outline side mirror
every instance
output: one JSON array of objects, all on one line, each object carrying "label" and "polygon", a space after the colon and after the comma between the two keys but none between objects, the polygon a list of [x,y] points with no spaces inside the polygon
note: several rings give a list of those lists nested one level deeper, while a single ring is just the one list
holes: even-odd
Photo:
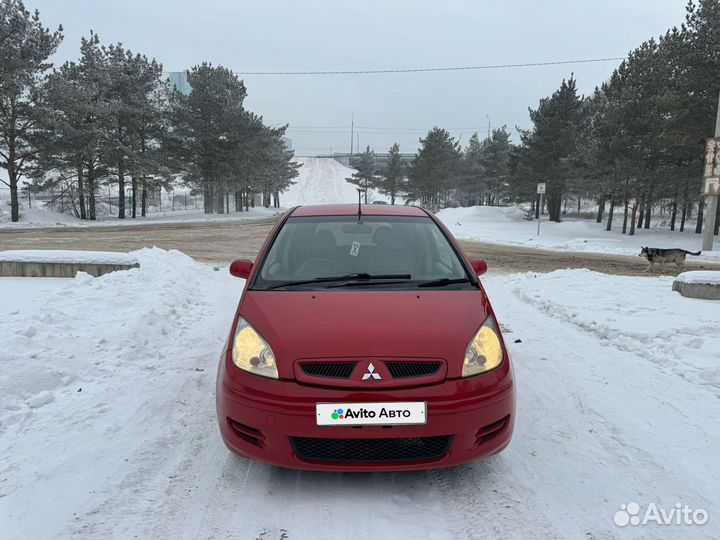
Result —
[{"label": "side mirror", "polygon": [[250,273],[253,266],[253,262],[249,260],[236,260],[231,263],[229,270],[230,274],[238,278],[247,279]]},{"label": "side mirror", "polygon": [[480,259],[471,259],[471,265],[477,276],[483,275],[487,270],[487,264],[484,260]]}]

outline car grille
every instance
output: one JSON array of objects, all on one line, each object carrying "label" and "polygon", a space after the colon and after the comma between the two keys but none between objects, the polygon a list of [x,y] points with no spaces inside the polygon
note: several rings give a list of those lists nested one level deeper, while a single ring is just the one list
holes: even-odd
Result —
[{"label": "car grille", "polygon": [[389,361],[384,363],[385,364],[393,378],[405,378],[422,377],[434,375],[440,370],[441,364],[440,362],[411,362]]},{"label": "car grille", "polygon": [[300,364],[301,371],[310,376],[326,378],[343,379],[349,378],[357,362],[304,362]]},{"label": "car grille", "polygon": [[[349,379],[352,375],[354,369],[357,363],[356,361],[346,361],[324,362],[305,361],[300,363],[300,368],[304,374],[312,377],[336,379]],[[442,364],[436,361],[432,362],[408,361],[385,361],[384,363],[391,375],[395,379],[404,379],[420,377],[426,377],[435,375],[440,371]]]},{"label": "car grille", "polygon": [[291,437],[291,443],[294,450],[300,459],[309,461],[355,463],[359,464],[370,463],[382,463],[424,461],[436,460],[442,458],[448,451],[452,442],[452,436],[433,436],[435,437],[412,438],[349,439],[333,438],[317,438]]}]

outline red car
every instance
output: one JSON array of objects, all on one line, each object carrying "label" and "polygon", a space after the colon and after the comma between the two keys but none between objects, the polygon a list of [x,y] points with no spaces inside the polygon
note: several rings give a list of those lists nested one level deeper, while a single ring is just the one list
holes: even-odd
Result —
[{"label": "red car", "polygon": [[229,449],[241,456],[288,468],[333,471],[401,471],[453,466],[495,454],[507,446],[513,431],[515,404],[513,373],[499,325],[478,276],[487,270],[483,260],[468,260],[456,240],[432,214],[418,207],[382,205],[333,205],[293,208],[274,226],[255,262],[233,261],[229,272],[247,280],[220,363],[217,384],[217,411],[221,435]]}]

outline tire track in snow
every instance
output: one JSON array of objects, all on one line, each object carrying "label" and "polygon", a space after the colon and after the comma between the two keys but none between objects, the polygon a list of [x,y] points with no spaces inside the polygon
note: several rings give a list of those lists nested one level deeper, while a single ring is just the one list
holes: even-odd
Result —
[{"label": "tire track in snow", "polygon": [[[667,374],[660,366],[648,365],[630,352],[620,349],[577,326],[522,300],[524,295],[517,287],[535,288],[539,284],[510,277],[487,278],[485,284],[491,295],[499,321],[515,330],[512,336],[522,338],[521,344],[508,343],[515,367],[518,395],[518,410],[515,436],[510,446],[500,457],[511,465],[511,474],[535,492],[533,498],[556,531],[540,535],[566,537],[657,537],[718,536],[717,525],[700,529],[646,526],[641,529],[616,527],[611,519],[621,504],[636,501],[642,505],[654,502],[669,509],[681,500],[712,514],[720,510],[714,498],[707,496],[715,490],[710,479],[720,474],[712,449],[720,443],[716,434],[698,432],[700,425],[711,423],[720,411],[715,398],[699,391],[685,379]],[[703,417],[689,423],[683,410],[701,412]],[[675,403],[668,403],[666,396],[673,396]],[[686,386],[678,392],[677,385]]]}]

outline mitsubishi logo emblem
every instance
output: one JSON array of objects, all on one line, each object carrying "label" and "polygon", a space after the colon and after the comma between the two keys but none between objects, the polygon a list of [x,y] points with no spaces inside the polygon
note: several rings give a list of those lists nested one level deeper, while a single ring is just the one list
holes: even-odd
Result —
[{"label": "mitsubishi logo emblem", "polygon": [[367,370],[367,372],[363,374],[362,379],[363,381],[367,380],[371,378],[374,380],[381,380],[382,378],[380,374],[375,372],[375,367],[373,363],[369,363]]}]

